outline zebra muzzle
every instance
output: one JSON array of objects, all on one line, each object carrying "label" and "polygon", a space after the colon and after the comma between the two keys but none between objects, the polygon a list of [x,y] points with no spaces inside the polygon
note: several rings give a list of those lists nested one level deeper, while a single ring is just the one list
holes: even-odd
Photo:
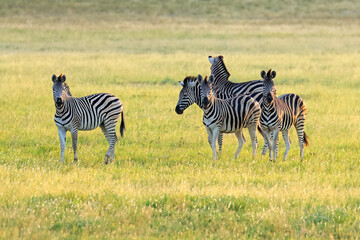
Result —
[{"label": "zebra muzzle", "polygon": [[56,106],[58,106],[58,107],[62,105],[63,104],[63,100],[62,102],[61,98],[56,98],[55,101]]},{"label": "zebra muzzle", "polygon": [[183,110],[181,110],[179,105],[177,105],[175,109],[175,112],[178,114],[182,114],[183,112]]}]

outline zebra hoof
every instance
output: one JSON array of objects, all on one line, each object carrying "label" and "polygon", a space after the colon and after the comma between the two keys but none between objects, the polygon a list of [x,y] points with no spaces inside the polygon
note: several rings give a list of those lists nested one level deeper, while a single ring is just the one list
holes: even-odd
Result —
[{"label": "zebra hoof", "polygon": [[115,158],[111,158],[111,157],[106,155],[104,158],[104,163],[107,164],[111,163],[114,159]]}]

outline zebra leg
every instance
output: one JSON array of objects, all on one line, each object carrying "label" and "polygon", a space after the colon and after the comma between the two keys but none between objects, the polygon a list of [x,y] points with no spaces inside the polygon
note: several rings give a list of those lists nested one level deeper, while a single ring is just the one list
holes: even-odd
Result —
[{"label": "zebra leg", "polygon": [[283,161],[285,161],[287,159],[290,147],[291,147],[291,143],[289,138],[289,134],[288,130],[284,130],[282,133],[283,138],[286,146],[285,155],[284,153]]},{"label": "zebra leg", "polygon": [[222,155],[222,149],[223,137],[223,133],[220,132],[218,136],[218,140],[219,150],[219,155]]},{"label": "zebra leg", "polygon": [[66,143],[66,134],[67,130],[63,127],[58,127],[58,131],[60,142],[61,154],[60,161],[63,162],[64,162],[65,145]]},{"label": "zebra leg", "polygon": [[[264,146],[265,148],[265,143],[268,149],[269,147],[269,161],[272,161],[272,149],[273,151],[271,140],[271,136],[270,138],[271,133],[268,129],[264,129],[264,127],[262,132],[263,133],[261,133],[263,137],[265,142]],[[261,153],[264,155],[267,153],[265,152],[266,153]]]},{"label": "zebra leg", "polygon": [[219,133],[219,128],[211,129],[207,127],[207,129],[206,127],[209,136],[211,140],[211,146],[213,153],[213,160],[215,161],[217,158],[217,154],[216,143]]},{"label": "zebra leg", "polygon": [[235,134],[238,140],[239,145],[235,154],[234,158],[237,159],[245,142],[244,139],[242,131],[242,129],[241,129],[237,131],[236,130]]},{"label": "zebra leg", "polygon": [[252,146],[253,151],[252,154],[252,158],[253,160],[256,154],[257,146],[257,139],[256,132],[257,128],[255,124],[254,126],[252,126],[248,127],[248,130],[250,135]]},{"label": "zebra leg", "polygon": [[211,148],[212,148],[212,142],[213,134],[210,128],[206,127],[206,128],[208,135],[208,141]]},{"label": "zebra leg", "polygon": [[300,155],[301,161],[303,160],[304,146],[304,128],[303,124],[299,124],[295,125],[295,127],[297,131],[298,138],[300,151]]},{"label": "zebra leg", "polygon": [[105,124],[101,124],[100,126],[107,140],[108,140],[109,146],[108,150],[105,155],[104,159],[104,163],[107,164],[110,162],[112,162],[114,160],[115,152],[115,143],[116,143],[118,138],[117,137],[115,129],[115,125],[106,126]]},{"label": "zebra leg", "polygon": [[74,162],[77,162],[78,158],[77,153],[77,142],[78,134],[78,130],[75,130],[71,132],[72,139],[72,143],[74,154]]},{"label": "zebra leg", "polygon": [[278,143],[279,137],[278,138],[279,133],[279,130],[277,129],[273,131],[273,136],[272,134],[273,140],[273,161],[276,162],[277,155],[278,149]]},{"label": "zebra leg", "polygon": [[268,145],[266,140],[265,139],[264,137],[264,145],[262,151],[262,153],[260,154],[265,155],[268,149]]},{"label": "zebra leg", "polygon": [[208,131],[208,142],[211,148],[212,144],[211,146],[212,142],[212,134],[211,132],[211,137]]},{"label": "zebra leg", "polygon": [[[268,143],[264,137],[264,144],[262,152],[262,155],[265,155],[267,151],[268,147]],[[274,133],[270,132],[270,144],[273,140],[271,139],[273,139],[272,134]]]}]

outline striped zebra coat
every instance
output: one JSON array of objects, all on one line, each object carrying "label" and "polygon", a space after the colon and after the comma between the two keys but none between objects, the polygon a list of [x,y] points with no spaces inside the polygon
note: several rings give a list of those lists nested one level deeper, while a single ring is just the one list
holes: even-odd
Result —
[{"label": "striped zebra coat", "polygon": [[[291,144],[289,138],[289,129],[294,125],[297,131],[299,142],[301,159],[303,159],[303,147],[304,143],[308,146],[308,139],[304,130],[306,111],[306,107],[302,99],[296,94],[284,94],[281,99],[276,97],[274,88],[275,88],[273,79],[276,75],[276,72],[270,69],[266,75],[265,71],[260,72],[264,81],[261,108],[262,110],[260,119],[260,123],[263,131],[262,133],[269,146],[269,159],[276,161],[278,146],[278,135],[281,130],[286,147],[285,153],[283,159],[284,160],[287,158]],[[272,144],[271,141],[271,136],[272,138]]]},{"label": "striped zebra coat", "polygon": [[204,110],[203,123],[207,129],[209,142],[213,151],[213,159],[217,160],[216,145],[216,141],[219,133],[235,133],[239,142],[239,146],[235,154],[235,158],[237,158],[245,141],[243,137],[242,130],[244,128],[248,128],[251,137],[253,149],[253,157],[255,156],[257,147],[256,132],[256,128],[259,123],[259,119],[261,111],[259,104],[255,100],[248,96],[242,96],[225,100],[215,98],[212,92],[210,83],[213,79],[213,76],[210,77],[209,81],[205,80],[199,75],[195,81],[195,77],[184,79],[183,88],[180,93],[179,100],[175,111],[180,114],[190,105],[195,102]]},{"label": "striped zebra coat", "polygon": [[61,75],[57,78],[55,74],[52,76],[53,86],[53,95],[56,111],[54,120],[58,130],[60,140],[61,152],[60,161],[64,162],[64,156],[66,137],[66,132],[70,130],[72,138],[72,144],[74,152],[74,161],[78,161],[77,150],[77,139],[79,130],[85,131],[94,129],[100,126],[105,136],[109,143],[109,147],[104,159],[105,164],[114,159],[115,151],[115,144],[117,140],[115,129],[116,124],[121,114],[120,133],[122,137],[125,129],[125,123],[124,119],[123,106],[120,100],[112,94],[103,93],[95,94],[79,98],[76,98],[72,96],[68,85],[65,83],[66,77],[65,75]]}]

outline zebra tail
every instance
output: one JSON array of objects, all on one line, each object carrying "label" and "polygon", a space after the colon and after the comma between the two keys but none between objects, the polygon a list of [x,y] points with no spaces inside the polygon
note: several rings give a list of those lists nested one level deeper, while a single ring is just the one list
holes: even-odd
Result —
[{"label": "zebra tail", "polygon": [[308,139],[309,139],[304,130],[303,139],[306,147],[310,146],[309,145],[309,143]]},{"label": "zebra tail", "polygon": [[121,116],[122,114],[121,118],[120,133],[121,137],[123,137],[125,128],[124,111],[123,113],[122,111]]}]

